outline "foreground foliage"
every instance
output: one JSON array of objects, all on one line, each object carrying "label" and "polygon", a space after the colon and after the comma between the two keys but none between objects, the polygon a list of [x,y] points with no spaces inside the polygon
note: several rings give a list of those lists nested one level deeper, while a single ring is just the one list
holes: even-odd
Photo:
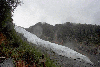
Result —
[{"label": "foreground foliage", "polygon": [[[41,59],[42,53],[34,47],[30,45],[26,42],[22,40],[20,36],[18,35],[14,29],[14,24],[12,23],[13,21],[11,17],[12,17],[12,13],[19,3],[18,0],[0,0],[0,7],[1,5],[0,10],[0,57],[2,57],[2,56],[6,58],[12,58],[14,62],[14,65],[17,67],[24,67],[22,66],[28,67],[32,66],[37,67],[41,67],[44,65],[40,62],[39,61],[40,57]],[[45,65],[47,67],[55,67],[54,63],[55,65],[55,63],[45,56],[46,60]]]}]

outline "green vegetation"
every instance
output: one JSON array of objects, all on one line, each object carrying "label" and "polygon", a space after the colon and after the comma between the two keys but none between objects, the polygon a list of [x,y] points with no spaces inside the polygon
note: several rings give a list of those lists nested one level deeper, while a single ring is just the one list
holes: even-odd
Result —
[{"label": "green vegetation", "polygon": [[[79,24],[81,23],[78,24],[67,22],[63,24],[57,24],[54,26],[51,25],[46,23],[44,24],[42,24],[41,22],[37,23],[35,26],[31,26],[29,29],[25,29],[29,31],[29,32],[33,32],[31,31],[32,29],[33,28],[37,25],[41,26],[43,28],[43,32],[41,33],[43,33],[41,37],[42,39],[44,35],[46,37],[45,40],[53,41],[56,37],[59,43],[60,42],[63,40],[64,43],[69,42],[77,41],[75,42],[80,43],[84,43],[86,45],[94,44],[98,46],[100,46],[99,42],[100,44],[100,26],[98,25],[84,24]],[[55,38],[55,33],[57,35]]]},{"label": "green vegetation", "polygon": [[[16,2],[13,0],[0,0],[0,7],[1,5],[0,10],[0,19],[3,19],[1,20],[0,21],[0,57],[3,56],[7,58],[11,58],[10,57],[12,58],[14,62],[16,67],[19,67],[16,63],[20,62],[21,59],[23,62],[21,64],[24,62],[25,65],[28,65],[25,67],[28,67],[34,63],[35,66],[38,67],[42,67],[40,61],[39,63],[39,59],[40,59],[42,55],[41,51],[40,51],[33,46],[29,45],[26,41],[23,41],[19,34],[15,32],[17,31],[14,30],[14,24],[12,23],[13,21],[11,17],[12,17],[12,13],[10,12],[14,11],[14,10],[17,6],[19,4],[18,0],[16,0]],[[54,62],[49,59],[50,58],[45,55],[46,61],[45,63],[46,67],[54,67],[56,66]]]},{"label": "green vegetation", "polygon": [[91,44],[95,44],[99,45],[100,41],[100,26],[98,25],[82,24],[75,24],[68,22],[64,23],[66,24],[61,25],[60,31],[58,33],[58,38],[62,38],[65,43],[67,41],[65,40],[71,41],[76,39],[78,43],[79,42],[85,42],[86,45],[90,44],[93,43]]},{"label": "green vegetation", "polygon": [[[12,42],[10,43],[14,45],[11,46],[9,41],[9,43],[7,46],[4,41],[2,44],[1,42],[0,47],[1,52],[0,56],[10,57],[14,59],[14,62],[16,62],[21,59],[22,60],[26,62],[26,64],[32,65],[32,61],[33,62],[39,66],[37,67],[41,67],[41,63],[39,63],[39,59],[41,58],[42,54],[40,51],[33,46],[29,45],[28,43],[24,41],[16,34],[14,34],[16,38],[16,40],[13,40],[17,42],[19,46],[15,46],[17,47],[13,46],[17,44],[16,43],[12,43]],[[45,55],[46,60],[45,65],[48,67],[56,67],[55,62],[53,62],[53,61],[49,59],[50,58]],[[17,40],[19,41],[16,41]]]}]

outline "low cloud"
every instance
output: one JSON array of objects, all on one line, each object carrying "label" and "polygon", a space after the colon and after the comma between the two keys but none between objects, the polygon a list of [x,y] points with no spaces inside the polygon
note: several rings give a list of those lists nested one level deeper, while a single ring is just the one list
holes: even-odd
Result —
[{"label": "low cloud", "polygon": [[100,1],[98,0],[93,1],[95,0],[52,0],[54,1],[48,0],[23,0],[24,4],[23,4],[20,6],[18,6],[14,13],[13,20],[14,18],[14,23],[17,25],[24,27],[28,27],[37,23],[38,22],[46,22],[53,25],[58,24],[60,24],[66,22],[84,23],[91,24],[100,24],[99,15],[100,17],[100,6],[99,8]]}]

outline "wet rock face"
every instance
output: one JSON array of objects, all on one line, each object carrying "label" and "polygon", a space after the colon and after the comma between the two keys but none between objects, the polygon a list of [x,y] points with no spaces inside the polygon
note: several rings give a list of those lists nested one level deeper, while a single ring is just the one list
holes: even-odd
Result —
[{"label": "wet rock face", "polygon": [[4,62],[0,64],[0,67],[14,67],[13,60],[11,58],[7,58],[9,59],[4,60]]}]

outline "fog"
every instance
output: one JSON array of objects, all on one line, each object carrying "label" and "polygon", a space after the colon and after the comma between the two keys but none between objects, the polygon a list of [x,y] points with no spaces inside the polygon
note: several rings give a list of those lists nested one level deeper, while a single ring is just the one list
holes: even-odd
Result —
[{"label": "fog", "polygon": [[19,26],[25,27],[26,28],[35,24],[39,22],[46,22],[53,25],[57,24],[61,24],[65,22],[81,23],[82,25],[83,23],[90,24],[95,24],[99,25],[100,24],[99,20],[100,22],[100,10],[99,3],[100,5],[100,0],[22,0],[22,2],[21,6],[19,5],[14,12],[13,17],[14,23]]}]

